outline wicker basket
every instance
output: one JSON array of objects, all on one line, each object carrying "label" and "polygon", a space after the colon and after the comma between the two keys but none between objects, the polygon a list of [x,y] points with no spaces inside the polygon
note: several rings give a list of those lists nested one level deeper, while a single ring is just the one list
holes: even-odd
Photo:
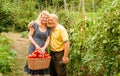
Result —
[{"label": "wicker basket", "polygon": [[48,68],[50,63],[51,57],[47,58],[27,58],[28,62],[28,68],[33,70],[37,70],[44,69]]}]

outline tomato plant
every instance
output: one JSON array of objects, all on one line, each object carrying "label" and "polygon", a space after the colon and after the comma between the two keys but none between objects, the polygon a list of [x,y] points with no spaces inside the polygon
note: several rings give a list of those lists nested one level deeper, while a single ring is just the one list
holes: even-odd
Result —
[{"label": "tomato plant", "polygon": [[[119,66],[120,62],[120,57],[119,53],[120,47],[120,21],[119,23],[120,17],[120,9],[117,7],[120,7],[118,0],[115,0],[111,1],[105,1],[108,2],[107,5],[103,3],[104,6],[97,12],[91,12],[87,13],[87,17],[86,21],[81,21],[83,20],[77,17],[81,15],[80,14],[74,15],[70,13],[67,15],[72,16],[71,20],[74,22],[70,24],[69,25],[71,25],[69,31],[71,45],[70,52],[69,56],[70,60],[69,64],[67,66],[67,70],[68,76],[77,76],[75,75],[82,76],[92,76],[90,75],[99,76],[111,76],[119,74],[120,70]],[[68,25],[67,25],[67,26],[69,29]]]},{"label": "tomato plant", "polygon": [[11,71],[12,69],[12,68],[14,61],[14,56],[16,55],[16,51],[15,53],[12,49],[11,51],[11,42],[12,44],[11,39],[10,41],[7,37],[3,36],[0,35],[0,72],[3,73],[7,73]]}]

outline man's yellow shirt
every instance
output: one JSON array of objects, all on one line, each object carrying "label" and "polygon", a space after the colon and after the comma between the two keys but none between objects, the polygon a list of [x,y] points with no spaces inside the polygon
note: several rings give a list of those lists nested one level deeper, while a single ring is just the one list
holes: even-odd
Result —
[{"label": "man's yellow shirt", "polygon": [[52,51],[59,52],[63,50],[64,50],[64,43],[69,40],[67,31],[66,30],[62,25],[58,24],[55,30],[52,30],[50,38],[51,39],[50,42],[50,50]]}]

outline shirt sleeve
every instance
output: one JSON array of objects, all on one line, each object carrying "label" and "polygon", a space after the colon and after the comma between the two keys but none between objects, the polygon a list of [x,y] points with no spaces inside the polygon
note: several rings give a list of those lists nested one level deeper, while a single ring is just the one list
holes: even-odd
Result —
[{"label": "shirt sleeve", "polygon": [[48,31],[48,36],[50,36],[51,32],[51,28],[48,27],[47,29]]},{"label": "shirt sleeve", "polygon": [[69,40],[69,37],[66,29],[64,27],[61,31],[62,37],[62,39],[64,42]]},{"label": "shirt sleeve", "polygon": [[37,26],[38,25],[34,22],[32,26],[36,32]]}]

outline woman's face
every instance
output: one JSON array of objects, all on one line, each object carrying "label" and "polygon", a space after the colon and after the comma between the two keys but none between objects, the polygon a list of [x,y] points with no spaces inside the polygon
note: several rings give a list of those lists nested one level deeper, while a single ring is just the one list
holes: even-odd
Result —
[{"label": "woman's face", "polygon": [[43,24],[47,24],[48,20],[48,16],[46,14],[42,14],[41,17],[41,23]]}]

